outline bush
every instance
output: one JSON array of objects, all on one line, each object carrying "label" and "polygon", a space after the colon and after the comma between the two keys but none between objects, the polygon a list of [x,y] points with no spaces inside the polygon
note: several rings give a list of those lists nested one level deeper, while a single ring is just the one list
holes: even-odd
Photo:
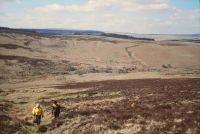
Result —
[{"label": "bush", "polygon": [[89,71],[87,72],[94,73],[98,73],[99,71],[93,66],[89,66],[88,69]]},{"label": "bush", "polygon": [[108,125],[109,128],[112,129],[116,130],[121,128],[121,124],[117,122],[110,122]]},{"label": "bush", "polygon": [[81,70],[77,70],[76,73],[76,74],[81,75],[85,74],[87,72],[85,72]]},{"label": "bush", "polygon": [[168,68],[168,66],[164,64],[161,66],[164,68]]},{"label": "bush", "polygon": [[76,71],[78,69],[76,67],[70,64],[67,66],[67,70],[70,71]]},{"label": "bush", "polygon": [[39,126],[37,132],[39,132],[43,133],[47,131],[47,127],[45,126]]},{"label": "bush", "polygon": [[168,68],[171,68],[172,67],[171,64],[168,64]]},{"label": "bush", "polygon": [[162,67],[165,68],[172,68],[171,64],[166,64],[168,65],[163,64]]},{"label": "bush", "polygon": [[113,71],[114,70],[110,67],[106,67],[108,68],[105,68],[105,72],[108,73],[112,73]]},{"label": "bush", "polygon": [[9,60],[5,60],[4,63],[5,61],[5,65],[10,66],[14,66],[16,64],[14,63],[13,62]]},{"label": "bush", "polygon": [[124,67],[123,68],[118,70],[118,73],[128,73],[128,69]]}]

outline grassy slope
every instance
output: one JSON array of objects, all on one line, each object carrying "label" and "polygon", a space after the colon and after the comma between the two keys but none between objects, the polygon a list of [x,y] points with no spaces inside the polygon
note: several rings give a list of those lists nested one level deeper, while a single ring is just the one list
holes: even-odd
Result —
[{"label": "grassy slope", "polygon": [[[66,129],[71,133],[92,133],[96,132],[109,133],[115,133],[119,132],[123,133],[138,132],[144,132],[152,130],[152,133],[164,131],[169,132],[180,132],[197,133],[199,130],[199,117],[198,119],[199,95],[199,79],[184,80],[184,85],[179,86],[182,80],[157,80],[164,85],[159,85],[156,80],[152,80],[149,86],[147,80],[129,81],[125,84],[119,85],[120,81],[79,84],[81,88],[72,86],[74,82],[85,82],[117,79],[168,78],[180,78],[199,77],[200,69],[199,71],[200,48],[198,43],[192,43],[164,41],[159,42],[145,41],[122,40],[118,39],[81,36],[69,37],[52,37],[50,38],[32,35],[0,33],[0,74],[1,84],[0,88],[1,102],[0,104],[1,108],[0,114],[4,121],[0,121],[3,133],[11,133],[18,131],[32,133],[37,131],[36,127],[31,124],[32,118],[30,112],[36,102],[41,102],[45,110],[45,116],[42,125],[54,133],[63,133]],[[52,120],[50,113],[50,104],[53,99],[59,100],[62,104],[64,108],[60,121]],[[163,101],[164,107],[157,105],[157,101]],[[165,94],[169,96],[175,95],[176,100],[173,98],[166,98]],[[181,115],[170,115],[171,111]],[[153,107],[160,112],[151,111]],[[165,121],[165,112],[169,120]],[[65,86],[66,83],[72,83],[72,85]],[[177,89],[173,93],[171,89]],[[168,63],[172,66],[167,67]],[[3,126],[9,126],[9,130],[8,128]]]}]

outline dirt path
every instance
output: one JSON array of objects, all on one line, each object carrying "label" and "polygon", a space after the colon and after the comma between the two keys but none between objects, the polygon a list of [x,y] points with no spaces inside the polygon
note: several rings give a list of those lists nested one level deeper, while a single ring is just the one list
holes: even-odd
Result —
[{"label": "dirt path", "polygon": [[134,55],[132,51],[128,50],[131,48],[132,48],[144,45],[145,44],[140,43],[137,45],[135,45],[127,47],[125,49],[126,52],[131,59],[133,59],[133,63],[134,61],[136,65],[139,65],[144,67],[145,66],[147,65],[139,59]]}]

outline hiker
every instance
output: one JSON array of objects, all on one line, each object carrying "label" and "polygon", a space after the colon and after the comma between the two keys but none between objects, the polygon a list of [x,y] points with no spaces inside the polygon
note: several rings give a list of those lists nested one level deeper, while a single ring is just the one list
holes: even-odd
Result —
[{"label": "hiker", "polygon": [[54,117],[55,118],[59,117],[60,111],[60,105],[56,102],[58,101],[54,101],[52,105],[52,114]]},{"label": "hiker", "polygon": [[35,104],[37,105],[33,108],[32,113],[34,117],[34,123],[37,123],[35,124],[40,125],[41,119],[43,116],[43,110],[40,105],[39,103],[37,104]]}]

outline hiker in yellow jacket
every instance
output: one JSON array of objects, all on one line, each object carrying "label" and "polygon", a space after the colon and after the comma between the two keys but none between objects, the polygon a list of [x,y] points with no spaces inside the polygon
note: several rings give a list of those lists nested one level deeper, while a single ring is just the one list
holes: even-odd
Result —
[{"label": "hiker in yellow jacket", "polygon": [[37,105],[33,108],[32,113],[34,117],[34,123],[37,123],[35,124],[40,125],[41,119],[43,116],[43,110],[40,105],[41,104],[35,104]]}]

